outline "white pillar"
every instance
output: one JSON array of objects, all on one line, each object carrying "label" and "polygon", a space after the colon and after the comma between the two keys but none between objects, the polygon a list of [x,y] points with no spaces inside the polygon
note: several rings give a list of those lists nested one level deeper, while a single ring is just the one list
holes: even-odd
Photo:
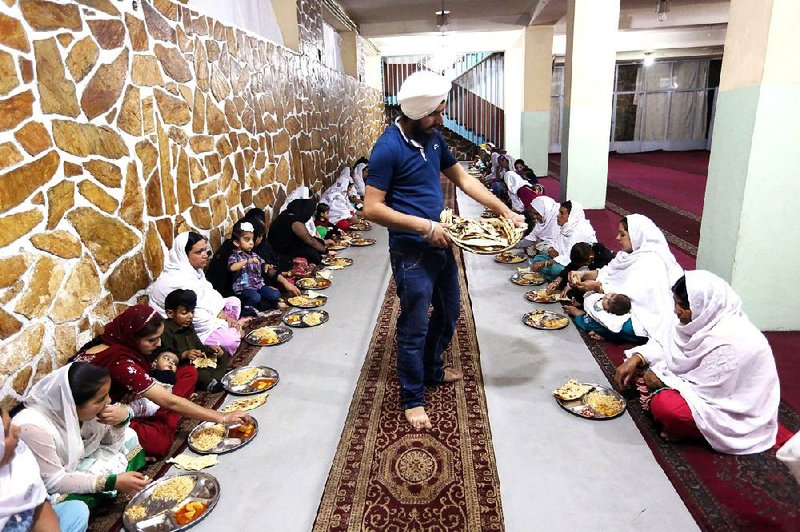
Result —
[{"label": "white pillar", "polygon": [[713,140],[696,267],[709,270],[726,279],[743,300],[746,313],[761,330],[800,330],[800,303],[797,274],[800,257],[800,71],[796,55],[800,47],[800,3],[795,0],[731,0],[719,91],[716,106]]},{"label": "white pillar", "polygon": [[546,176],[548,172],[548,157],[550,141],[550,121],[552,66],[553,26],[532,26],[525,29],[523,109],[521,120],[521,157],[538,176]]},{"label": "white pillar", "polygon": [[562,132],[561,193],[562,199],[578,200],[585,208],[600,209],[605,207],[614,74],[616,55],[615,43],[619,18],[619,0],[568,0],[568,24],[565,81],[564,119]]}]

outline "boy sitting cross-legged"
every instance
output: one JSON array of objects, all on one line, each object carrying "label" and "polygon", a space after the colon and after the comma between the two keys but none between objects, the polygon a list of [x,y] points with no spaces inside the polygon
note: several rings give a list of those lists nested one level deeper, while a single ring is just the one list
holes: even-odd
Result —
[{"label": "boy sitting cross-legged", "polygon": [[165,297],[165,308],[168,318],[164,322],[164,331],[161,337],[162,348],[178,354],[181,359],[181,363],[190,362],[197,366],[199,378],[195,389],[202,391],[218,392],[222,390],[221,380],[227,371],[229,356],[220,345],[204,345],[198,336],[192,324],[197,297],[193,290],[176,289]]}]

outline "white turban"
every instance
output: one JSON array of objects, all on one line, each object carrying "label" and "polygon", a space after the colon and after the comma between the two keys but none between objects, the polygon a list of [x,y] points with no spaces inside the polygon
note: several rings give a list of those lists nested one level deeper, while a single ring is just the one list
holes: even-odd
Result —
[{"label": "white turban", "polygon": [[410,75],[403,83],[397,95],[400,106],[404,115],[413,120],[418,120],[433,112],[447,96],[453,84],[445,78],[430,71],[419,71]]}]

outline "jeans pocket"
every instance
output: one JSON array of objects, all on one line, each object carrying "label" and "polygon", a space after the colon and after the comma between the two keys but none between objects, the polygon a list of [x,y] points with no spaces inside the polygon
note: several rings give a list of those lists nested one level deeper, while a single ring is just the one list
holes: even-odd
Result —
[{"label": "jeans pocket", "polygon": [[423,261],[423,253],[402,253],[391,250],[390,255],[393,269],[397,269],[400,268],[405,271],[412,271],[418,269],[421,265]]}]

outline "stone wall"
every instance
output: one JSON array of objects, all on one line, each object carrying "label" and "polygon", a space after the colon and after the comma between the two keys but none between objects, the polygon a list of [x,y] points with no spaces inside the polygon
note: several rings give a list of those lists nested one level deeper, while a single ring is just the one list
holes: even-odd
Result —
[{"label": "stone wall", "polygon": [[[193,227],[208,235],[214,247],[246,209],[256,205],[271,213],[295,187],[304,184],[317,191],[328,183],[341,166],[369,150],[382,129],[381,93],[321,65],[313,54],[298,54],[167,0],[116,3],[109,0],[3,0],[0,4],[0,303],[0,398],[13,402],[39,377],[61,364],[126,305],[133,304],[160,272],[175,233]],[[320,12],[315,0],[299,0],[307,12]]]}]

